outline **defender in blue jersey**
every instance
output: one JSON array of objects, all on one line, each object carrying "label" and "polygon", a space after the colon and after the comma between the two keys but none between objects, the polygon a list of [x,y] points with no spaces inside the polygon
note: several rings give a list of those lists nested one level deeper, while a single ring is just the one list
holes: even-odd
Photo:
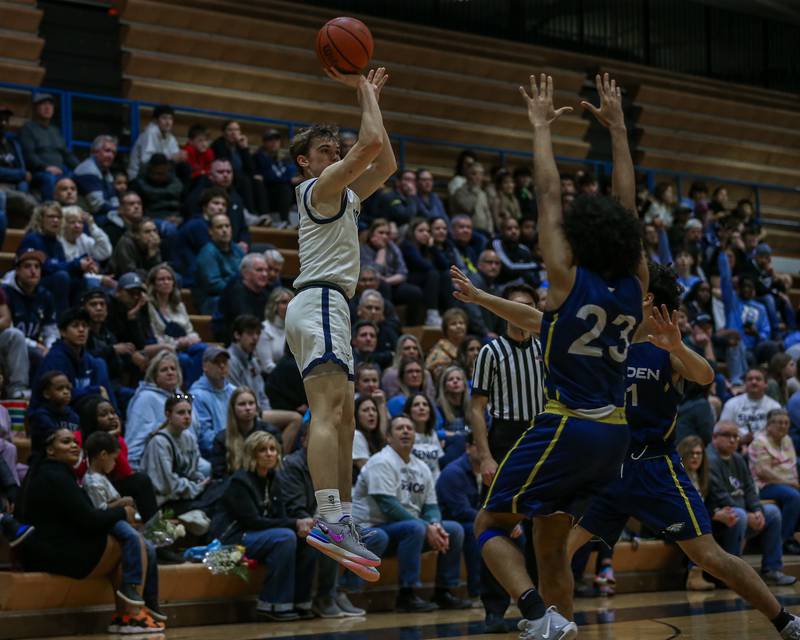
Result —
[{"label": "defender in blue jersey", "polygon": [[[541,322],[541,339],[545,349],[547,405],[497,468],[485,502],[474,525],[486,564],[508,593],[516,599],[523,616],[521,637],[530,640],[561,640],[577,636],[577,626],[568,619],[572,613],[572,578],[567,557],[566,541],[580,504],[619,475],[629,439],[624,413],[625,365],[629,343],[642,317],[642,300],[649,274],[642,253],[640,224],[635,211],[635,183],[619,89],[607,75],[596,78],[601,107],[583,103],[611,132],[614,163],[612,182],[614,197],[580,196],[562,213],[560,179],[553,155],[550,124],[571,108],[553,109],[553,78],[541,76],[539,84],[531,77],[531,97],[521,87],[534,133],[534,170],[539,218],[539,241],[550,285],[544,316],[533,313],[530,308],[471,289],[458,269],[452,271],[458,299],[480,304],[516,325],[533,330]],[[535,518],[534,544],[539,571],[540,596],[527,573],[521,552],[509,538],[509,533],[522,518]]]},{"label": "defender in blue jersey", "polygon": [[616,543],[629,517],[633,517],[677,543],[692,561],[704,570],[723,581],[772,621],[783,638],[800,639],[800,620],[784,610],[752,567],[741,559],[725,552],[711,536],[711,524],[703,499],[690,481],[675,447],[675,425],[684,379],[704,385],[713,383],[714,373],[707,361],[684,345],[676,320],[676,310],[679,305],[680,291],[676,274],[670,268],[650,263],[649,291],[643,305],[644,321],[634,334],[626,365],[626,416],[630,431],[630,445],[621,476],[608,486],[602,494],[592,499],[578,525],[569,533],[569,557],[595,536],[611,547]]}]

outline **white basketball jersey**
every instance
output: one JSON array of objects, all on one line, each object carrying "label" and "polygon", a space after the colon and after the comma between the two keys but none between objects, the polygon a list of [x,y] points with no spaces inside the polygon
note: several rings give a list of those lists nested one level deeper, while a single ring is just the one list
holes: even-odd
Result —
[{"label": "white basketball jersey", "polygon": [[357,221],[360,210],[360,199],[356,193],[349,188],[345,189],[339,212],[331,217],[323,217],[311,206],[311,193],[317,178],[312,178],[301,183],[296,189],[299,217],[299,250],[300,272],[294,282],[295,289],[313,282],[327,282],[341,287],[349,298],[353,298],[360,271],[360,250]]}]

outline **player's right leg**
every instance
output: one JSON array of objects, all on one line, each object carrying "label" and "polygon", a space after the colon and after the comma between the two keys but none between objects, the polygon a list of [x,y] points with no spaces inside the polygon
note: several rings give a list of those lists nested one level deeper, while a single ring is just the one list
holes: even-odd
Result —
[{"label": "player's right leg", "polygon": [[317,499],[320,518],[306,539],[309,544],[367,580],[374,582],[376,571],[370,567],[380,566],[380,559],[365,547],[351,518],[343,513],[339,488],[340,430],[344,416],[348,393],[353,393],[352,386],[343,370],[335,366],[321,365],[304,379],[304,384],[312,417],[309,429],[308,454],[309,468]]}]

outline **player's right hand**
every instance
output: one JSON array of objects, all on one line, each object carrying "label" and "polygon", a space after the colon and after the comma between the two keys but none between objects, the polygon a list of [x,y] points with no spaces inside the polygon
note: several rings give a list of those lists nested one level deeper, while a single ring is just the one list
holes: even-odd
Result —
[{"label": "player's right hand", "polygon": [[586,101],[581,101],[581,106],[591,111],[592,113],[602,125],[610,129],[616,127],[625,127],[624,115],[622,108],[621,89],[616,84],[615,80],[610,78],[607,72],[601,77],[599,73],[595,76],[597,91],[600,97],[600,108],[596,107],[592,104]]},{"label": "player's right hand", "polygon": [[483,482],[486,486],[490,486],[498,469],[498,463],[490,456],[481,460],[480,471]]},{"label": "player's right hand", "polygon": [[454,287],[453,296],[459,301],[467,303],[476,303],[478,299],[480,292],[472,283],[466,275],[455,266],[451,266],[450,273]]},{"label": "player's right hand", "polygon": [[541,73],[538,87],[534,75],[530,76],[531,96],[520,85],[519,90],[527,105],[529,120],[533,126],[549,125],[562,115],[573,111],[572,107],[562,107],[556,110],[553,104],[553,80],[551,76]]}]

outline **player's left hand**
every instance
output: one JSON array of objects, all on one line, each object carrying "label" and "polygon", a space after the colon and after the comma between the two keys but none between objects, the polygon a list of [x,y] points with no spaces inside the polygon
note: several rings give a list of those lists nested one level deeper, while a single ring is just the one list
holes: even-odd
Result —
[{"label": "player's left hand", "polygon": [[622,108],[621,90],[614,79],[610,79],[609,74],[605,73],[602,77],[598,73],[595,78],[597,91],[600,97],[600,108],[596,107],[592,104],[586,101],[581,101],[581,106],[590,111],[602,125],[608,128],[623,127],[625,126],[624,116]]},{"label": "player's left hand", "polygon": [[375,95],[376,101],[379,101],[381,90],[388,80],[389,77],[384,67],[379,67],[377,70],[373,69],[369,71],[366,77],[367,80],[373,88]]},{"label": "player's left hand", "polygon": [[530,122],[533,126],[542,125],[549,125],[563,115],[572,111],[572,107],[562,107],[556,110],[553,104],[553,98],[554,90],[552,77],[541,73],[538,87],[534,75],[530,76],[531,96],[520,85],[519,90],[526,103]]},{"label": "player's left hand", "polygon": [[676,351],[682,347],[682,336],[677,321],[677,310],[673,311],[671,317],[666,305],[662,305],[660,311],[655,305],[652,309],[651,319],[653,323],[655,333],[648,336],[649,341],[657,347],[670,352]]},{"label": "player's left hand", "polygon": [[480,294],[480,290],[476,288],[465,274],[455,266],[451,266],[450,273],[454,287],[453,296],[459,301],[467,303],[477,303]]}]

